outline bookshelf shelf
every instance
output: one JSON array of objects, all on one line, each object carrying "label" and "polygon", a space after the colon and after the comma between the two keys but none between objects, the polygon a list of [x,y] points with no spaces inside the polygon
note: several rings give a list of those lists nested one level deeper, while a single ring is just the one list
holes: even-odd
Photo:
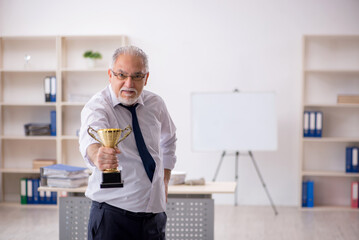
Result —
[{"label": "bookshelf shelf", "polygon": [[358,212],[359,210],[358,208],[352,208],[348,206],[327,206],[323,205],[325,206],[316,206],[312,208],[304,207],[301,208],[302,211],[345,211],[354,212]]},{"label": "bookshelf shelf", "polygon": [[303,171],[302,174],[304,176],[319,176],[334,177],[338,177],[355,178],[359,178],[359,173],[348,173],[342,172],[324,171]]},{"label": "bookshelf shelf", "polygon": [[302,140],[304,142],[345,142],[343,143],[359,142],[359,136],[358,138],[340,137],[327,137],[317,138],[303,137]]},{"label": "bookshelf shelf", "polygon": [[305,104],[304,107],[307,108],[359,108],[359,104]]},{"label": "bookshelf shelf", "polygon": [[[57,163],[79,166],[86,166],[79,152],[77,132],[80,127],[80,113],[88,98],[108,85],[108,65],[115,49],[128,44],[128,37],[120,35],[121,36],[28,36],[0,37],[0,183],[0,202],[18,202],[16,194],[20,195],[20,178],[25,177],[32,177],[39,172],[31,169],[33,159],[56,159]],[[51,110],[56,110],[56,124],[57,136],[24,136],[24,124],[31,123],[50,123],[50,114]],[[56,102],[45,102],[44,89],[44,79],[48,76],[55,76],[57,81],[56,86]],[[88,50],[99,51],[102,55],[102,59],[98,60],[95,67],[89,67],[82,54]]]},{"label": "bookshelf shelf", "polygon": [[[303,137],[303,128],[301,130],[300,184],[300,207],[302,203],[302,182],[310,180],[314,182],[314,208],[301,207],[301,209],[312,211],[342,210],[359,211],[350,207],[351,182],[359,180],[359,173],[345,173],[346,158],[346,147],[353,146],[359,146],[359,104],[338,104],[338,95],[359,95],[359,36],[339,36],[310,35],[303,37],[302,108],[302,114],[306,111],[319,111],[323,113],[322,137],[318,138],[312,137]],[[303,126],[303,115],[301,115],[301,122]]]},{"label": "bookshelf shelf", "polygon": [[10,136],[4,135],[6,136],[1,136],[1,139],[4,140],[27,140],[31,141],[42,140],[40,141],[47,140],[56,140],[56,136]]},{"label": "bookshelf shelf", "polygon": [[39,169],[34,169],[18,168],[2,168],[1,167],[0,172],[5,173],[16,173],[18,174],[23,173],[27,174],[25,173],[32,174],[40,174]]}]

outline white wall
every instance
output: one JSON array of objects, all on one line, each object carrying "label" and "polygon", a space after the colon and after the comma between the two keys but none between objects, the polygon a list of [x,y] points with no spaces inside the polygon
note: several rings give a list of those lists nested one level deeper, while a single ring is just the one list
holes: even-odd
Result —
[{"label": "white wall", "polygon": [[[296,205],[299,201],[299,140],[301,133],[300,119],[302,115],[301,110],[301,43],[302,34],[359,34],[359,0],[274,0],[270,1],[264,0],[207,0],[155,1],[141,0],[124,1],[118,0],[89,0],[85,1],[69,0],[54,1],[42,0],[0,0],[0,34],[4,36],[31,35],[93,35],[124,34],[129,36],[132,43],[144,49],[150,56],[150,78],[147,88],[161,95],[165,100],[178,128],[178,163],[176,169],[188,171],[188,178],[204,177],[208,180],[212,180],[221,152],[194,153],[191,149],[190,93],[202,91],[230,91],[235,88],[252,91],[273,90],[277,93],[279,134],[279,148],[277,152],[264,152],[254,153],[273,200],[278,205]],[[241,156],[239,167],[239,204],[248,205],[265,205],[269,203],[249,158]],[[226,181],[234,179],[234,164],[233,157],[229,157],[224,161],[218,180]],[[217,203],[233,203],[233,195],[216,196]]]}]

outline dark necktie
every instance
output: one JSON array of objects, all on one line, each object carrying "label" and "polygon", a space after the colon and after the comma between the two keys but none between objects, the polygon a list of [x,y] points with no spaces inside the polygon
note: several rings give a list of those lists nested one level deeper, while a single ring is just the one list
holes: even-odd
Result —
[{"label": "dark necktie", "polygon": [[132,126],[135,137],[136,144],[146,172],[151,182],[152,182],[153,177],[156,166],[156,164],[149,152],[144,141],[138,121],[136,112],[136,108],[138,105],[138,103],[132,106],[126,106],[121,104],[119,105],[123,107],[130,111],[132,115]]}]

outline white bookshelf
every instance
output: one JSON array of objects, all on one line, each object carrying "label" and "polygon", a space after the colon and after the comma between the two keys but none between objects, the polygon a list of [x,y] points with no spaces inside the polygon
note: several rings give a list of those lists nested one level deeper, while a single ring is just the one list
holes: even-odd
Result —
[{"label": "white bookshelf", "polygon": [[[300,181],[300,207],[302,202],[302,181],[309,180],[314,180],[314,208],[301,208],[305,210],[344,210],[359,211],[350,207],[350,201],[351,181],[359,181],[359,173],[345,173],[345,148],[349,146],[359,146],[359,104],[337,104],[337,94],[359,94],[359,36],[311,36],[303,36],[303,64],[302,107],[301,122],[303,127],[303,111],[323,111],[323,129],[321,138],[313,138],[301,137]],[[301,127],[301,134],[303,137],[303,131]]]},{"label": "white bookshelf", "polygon": [[[19,37],[0,37],[0,140],[1,151],[0,160],[1,190],[0,201],[20,203],[20,177],[35,177],[39,175],[38,170],[32,169],[32,160],[37,159],[55,159],[59,163],[81,166],[85,166],[78,149],[78,142],[77,131],[80,127],[80,113],[86,101],[95,93],[109,84],[107,72],[113,51],[117,48],[128,44],[127,36],[51,36]],[[25,136],[24,129],[24,123],[50,123],[50,110],[56,110],[56,120],[57,136]],[[46,103],[44,97],[44,80],[45,76],[57,76],[57,90],[56,103]],[[83,57],[83,53],[88,50],[99,51],[102,55],[102,59],[97,61],[96,66],[91,68],[87,66],[86,61]],[[26,63],[24,59],[25,55],[30,55],[31,59]]]}]

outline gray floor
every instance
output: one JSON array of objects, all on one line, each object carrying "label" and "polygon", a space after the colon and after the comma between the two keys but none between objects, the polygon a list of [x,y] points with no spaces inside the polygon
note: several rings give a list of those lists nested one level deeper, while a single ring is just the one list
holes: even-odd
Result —
[{"label": "gray floor", "polygon": [[[263,239],[268,240],[300,240],[304,239],[343,240],[359,240],[359,211],[300,211],[294,207],[278,207],[279,215],[275,217],[270,207],[251,207],[220,205],[216,205],[215,210],[215,240],[230,240],[234,239],[257,240]],[[22,206],[11,204],[0,204],[0,240],[57,240],[59,235],[58,226],[58,211],[56,207],[34,207]]]}]

